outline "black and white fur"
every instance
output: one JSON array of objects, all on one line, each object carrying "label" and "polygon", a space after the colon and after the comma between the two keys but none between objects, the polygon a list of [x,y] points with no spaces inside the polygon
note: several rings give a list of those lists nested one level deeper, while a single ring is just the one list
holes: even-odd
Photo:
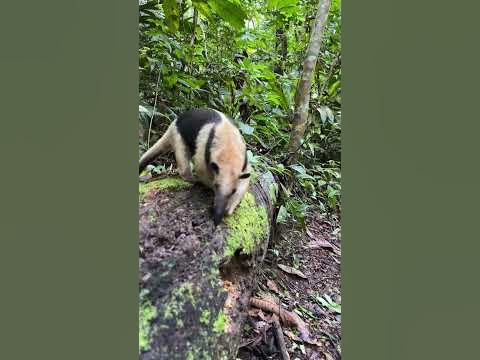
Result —
[{"label": "black and white fur", "polygon": [[[193,109],[182,114],[169,127],[164,135],[140,158],[139,165],[140,172],[157,156],[168,151],[174,151],[179,173],[186,180],[192,182],[198,181],[215,191],[214,210],[214,221],[217,226],[225,214],[231,215],[248,190],[251,167],[248,162],[245,142],[238,129],[226,115],[218,111],[210,109]],[[193,159],[195,174],[194,178],[189,164]]]}]

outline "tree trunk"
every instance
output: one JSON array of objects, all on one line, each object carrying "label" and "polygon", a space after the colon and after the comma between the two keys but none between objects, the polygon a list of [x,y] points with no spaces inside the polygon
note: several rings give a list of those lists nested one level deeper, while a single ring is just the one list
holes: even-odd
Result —
[{"label": "tree trunk", "polygon": [[288,52],[288,40],[286,30],[288,27],[288,23],[283,23],[277,26],[276,33],[276,43],[275,47],[276,51],[279,55],[278,63],[274,66],[274,72],[278,74],[284,74],[285,68]]},{"label": "tree trunk", "polygon": [[296,162],[301,141],[305,133],[306,124],[308,116],[311,86],[315,68],[321,45],[322,37],[326,23],[331,2],[331,0],[319,0],[318,8],[314,24],[311,31],[310,40],[308,45],[301,75],[296,92],[295,99],[295,108],[293,118],[293,126],[290,139],[289,148],[289,164]]},{"label": "tree trunk", "polygon": [[139,211],[140,247],[140,360],[165,359],[234,359],[237,352],[249,297],[254,286],[255,275],[265,255],[270,235],[276,191],[276,186],[272,175],[268,173],[259,177],[232,216],[228,217],[215,229],[210,210],[213,199],[212,192],[199,185],[192,185],[177,178],[165,178],[152,181],[140,185]]}]

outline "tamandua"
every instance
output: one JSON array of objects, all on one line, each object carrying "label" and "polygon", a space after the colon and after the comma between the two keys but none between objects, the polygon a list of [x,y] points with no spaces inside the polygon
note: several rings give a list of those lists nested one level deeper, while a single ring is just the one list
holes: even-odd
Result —
[{"label": "tamandua", "polygon": [[[247,159],[246,146],[243,138],[238,129],[226,115],[213,109],[193,109],[182,114],[171,124],[164,135],[140,158],[139,165],[140,172],[156,157],[162,153],[174,151],[179,173],[186,180],[190,182],[198,181],[215,191],[213,218],[215,225],[219,224],[225,214],[231,215],[244,196],[248,189],[249,185],[251,167]],[[193,158],[196,178],[192,175],[190,163]]]}]

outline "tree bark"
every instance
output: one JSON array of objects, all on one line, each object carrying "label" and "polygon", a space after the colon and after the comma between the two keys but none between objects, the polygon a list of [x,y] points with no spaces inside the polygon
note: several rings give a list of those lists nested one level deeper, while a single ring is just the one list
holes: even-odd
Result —
[{"label": "tree bark", "polygon": [[291,134],[288,152],[289,152],[289,164],[294,163],[297,159],[299,149],[305,132],[308,115],[311,87],[314,71],[320,50],[322,38],[328,15],[329,9],[331,4],[331,0],[319,0],[315,21],[311,31],[310,40],[307,48],[300,79],[297,88],[295,98],[295,106],[293,118],[293,126]]},{"label": "tree bark", "polygon": [[288,41],[286,31],[288,27],[288,23],[283,23],[277,26],[276,33],[276,43],[275,47],[276,51],[279,55],[278,63],[274,66],[274,72],[278,74],[283,74],[285,70],[285,66],[287,58],[288,52]]},{"label": "tree bark", "polygon": [[[199,185],[193,185],[174,178],[158,179],[140,185],[139,213],[140,241],[140,312],[140,324],[148,324],[147,344],[140,352],[140,360],[167,359],[234,359],[238,349],[241,334],[256,273],[265,255],[270,235],[276,191],[276,186],[272,175],[268,173],[257,178],[246,197],[232,215],[215,228],[211,217],[212,192]],[[147,303],[155,308],[154,317],[142,320],[142,309]]]}]

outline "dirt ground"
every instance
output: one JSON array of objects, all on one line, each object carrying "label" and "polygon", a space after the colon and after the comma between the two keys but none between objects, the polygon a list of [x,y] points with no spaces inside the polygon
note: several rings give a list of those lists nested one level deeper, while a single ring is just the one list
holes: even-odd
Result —
[{"label": "dirt ground", "polygon": [[[340,269],[341,243],[339,219],[334,216],[326,217],[310,211],[305,218],[306,228],[304,232],[290,220],[286,223],[276,227],[265,259],[257,279],[256,295],[267,293],[275,297],[282,308],[299,316],[306,324],[311,335],[309,343],[300,339],[298,328],[282,323],[283,333],[290,359],[317,359],[336,360],[341,359],[341,276]],[[167,299],[164,291],[166,282],[173,286],[185,282],[195,283],[199,280],[191,278],[188,269],[193,261],[205,261],[204,269],[212,268],[212,264],[206,262],[209,257],[201,253],[203,248],[197,238],[185,236],[187,228],[180,230],[179,222],[185,224],[188,214],[181,213],[178,204],[170,203],[166,198],[153,208],[143,209],[146,215],[140,222],[140,229],[144,239],[140,245],[140,288],[150,288],[150,297],[155,300],[160,312]],[[275,359],[283,360],[276,339],[270,312],[252,307],[248,310],[247,320],[244,326],[240,349],[237,358],[242,360]],[[197,215],[196,221],[191,222],[192,231],[210,232],[209,212],[204,209],[192,209]],[[154,268],[158,270],[159,266],[178,267],[177,278],[167,280],[149,276]],[[167,213],[166,222],[159,231],[158,224],[153,228],[146,220],[150,211],[161,211]],[[301,276],[289,273],[277,265],[282,265],[299,270]],[[198,199],[200,203],[211,203],[211,195],[206,194],[203,199]],[[183,236],[180,247],[173,240]],[[144,353],[142,359],[149,359],[149,353]],[[195,332],[192,327],[190,335],[194,336]],[[170,337],[164,334],[163,340]],[[184,196],[188,197],[189,192],[185,192]],[[205,287],[204,291],[213,291]]]},{"label": "dirt ground", "polygon": [[[335,304],[341,305],[341,286],[340,259],[341,253],[339,220],[334,217],[326,218],[311,212],[306,218],[307,231],[303,232],[296,228],[292,222],[281,225],[277,228],[275,237],[272,241],[258,281],[257,293],[267,291],[279,299],[284,308],[294,312],[307,323],[312,339],[318,340],[318,345],[310,345],[299,338],[297,329],[283,325],[283,331],[287,350],[291,359],[341,359],[341,310]],[[274,333],[274,329],[267,312],[251,308],[243,333],[242,345],[237,358],[244,360],[271,359],[282,359]],[[277,264],[295,267],[305,275],[306,279],[299,276],[290,274],[280,269]]]}]

